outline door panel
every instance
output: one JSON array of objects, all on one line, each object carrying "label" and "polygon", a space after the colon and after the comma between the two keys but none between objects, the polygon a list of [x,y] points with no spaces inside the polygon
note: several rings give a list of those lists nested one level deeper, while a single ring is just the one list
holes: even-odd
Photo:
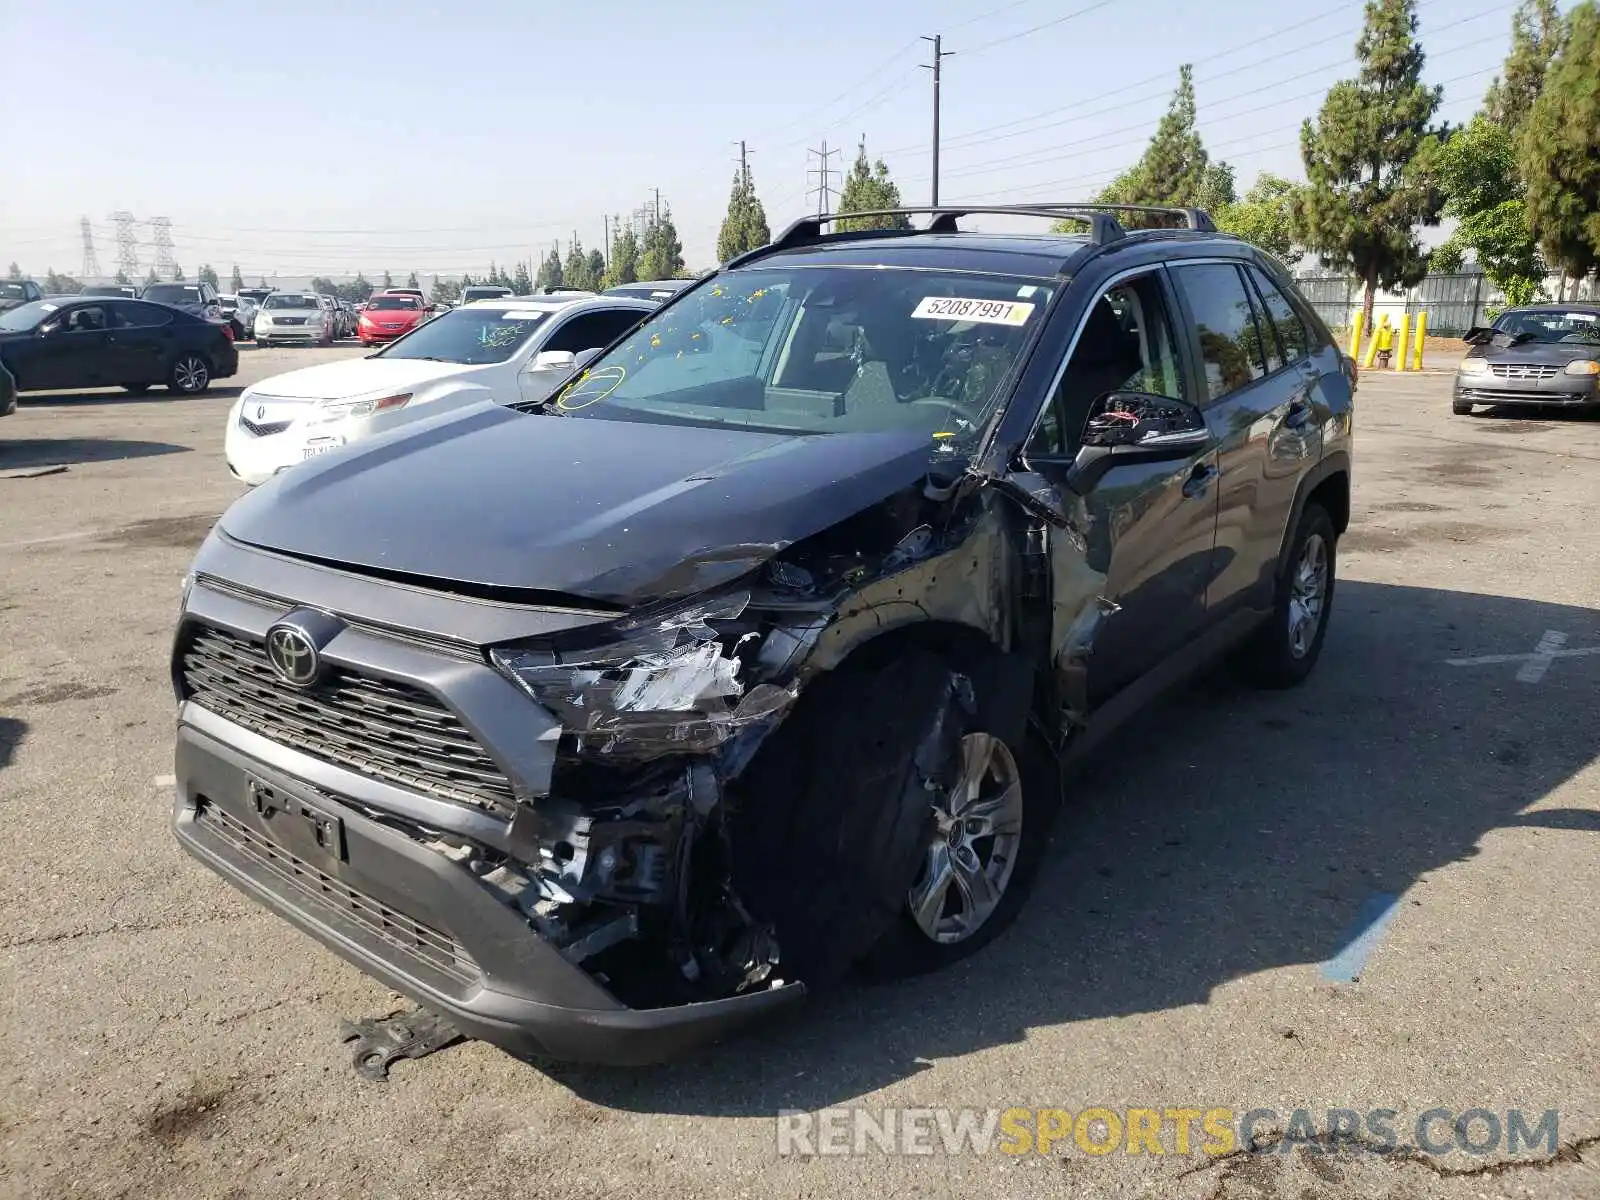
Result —
[{"label": "door panel", "polygon": [[1240,267],[1231,263],[1182,264],[1171,268],[1196,337],[1195,350],[1205,367],[1208,397],[1205,415],[1217,446],[1218,504],[1214,576],[1206,593],[1210,617],[1217,620],[1240,606],[1266,607],[1271,601],[1274,570],[1298,480],[1316,453],[1317,438],[1303,359],[1287,363],[1275,330],[1246,286]]},{"label": "door panel", "polygon": [[104,367],[108,350],[105,308],[100,305],[77,306],[54,315],[58,328],[35,341],[28,386],[35,389],[60,389],[96,387],[105,384]]},{"label": "door panel", "polygon": [[173,327],[171,315],[154,306],[133,301],[113,302],[113,323],[112,338],[115,344],[116,383],[155,383],[165,381],[169,364],[172,358]]},{"label": "door panel", "polygon": [[[1040,499],[1053,495],[1065,521],[1081,535],[1082,543],[1062,530],[1050,540],[1055,579],[1081,578],[1083,566],[1105,578],[1099,594],[1099,621],[1085,648],[1056,631],[1057,673],[1069,705],[1097,705],[1167,657],[1200,629],[1206,618],[1205,596],[1212,569],[1217,507],[1216,450],[1208,446],[1180,460],[1115,466],[1081,499],[1066,489],[1065,481],[1095,398],[1113,390],[1136,390],[1193,403],[1196,382],[1183,354],[1170,286],[1159,269],[1116,282],[1091,307],[1027,455],[1029,467],[1049,485],[1041,491],[1018,481]],[[1056,614],[1070,621],[1077,613]]]}]

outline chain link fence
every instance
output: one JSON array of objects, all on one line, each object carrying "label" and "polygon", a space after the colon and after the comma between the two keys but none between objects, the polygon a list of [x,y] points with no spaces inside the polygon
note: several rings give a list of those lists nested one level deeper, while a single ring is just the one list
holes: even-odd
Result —
[{"label": "chain link fence", "polygon": [[[1428,313],[1428,333],[1444,337],[1459,337],[1475,326],[1488,325],[1505,300],[1482,272],[1432,273],[1403,294],[1403,312],[1414,320],[1418,313]],[[1297,276],[1295,282],[1308,302],[1331,329],[1348,330],[1362,302],[1362,286],[1357,278],[1324,272],[1311,272]],[[1568,301],[1600,301],[1600,275],[1593,275],[1576,283],[1553,276],[1546,282],[1545,293],[1553,297],[1561,286]],[[1401,297],[1392,293],[1378,293],[1376,309],[1394,314],[1392,320],[1398,320]]]}]

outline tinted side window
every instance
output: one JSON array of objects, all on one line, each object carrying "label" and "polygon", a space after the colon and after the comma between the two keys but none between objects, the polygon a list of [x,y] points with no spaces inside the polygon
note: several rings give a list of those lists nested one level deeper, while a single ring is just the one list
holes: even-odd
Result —
[{"label": "tinted side window", "polygon": [[1310,339],[1304,323],[1288,299],[1276,285],[1260,271],[1250,267],[1250,274],[1264,303],[1281,342],[1287,359],[1292,362],[1308,356],[1311,351]]},{"label": "tinted side window", "polygon": [[549,351],[564,351],[578,353],[586,349],[605,347],[639,323],[646,314],[623,310],[606,310],[581,314],[573,318],[552,334],[542,349]]},{"label": "tinted side window", "polygon": [[131,301],[121,301],[111,303],[113,326],[124,328],[159,327],[169,324],[173,318],[171,312],[154,305]]},{"label": "tinted side window", "polygon": [[[1250,298],[1253,317],[1268,374],[1278,371],[1286,364],[1280,343],[1272,324],[1267,317],[1260,294],[1254,287],[1247,284],[1247,292]],[[1243,268],[1247,280],[1249,275],[1249,268]]]},{"label": "tinted side window", "polygon": [[1261,378],[1266,372],[1264,346],[1253,316],[1251,303],[1236,267],[1225,264],[1177,265],[1173,270],[1197,325],[1209,399],[1216,400]]}]

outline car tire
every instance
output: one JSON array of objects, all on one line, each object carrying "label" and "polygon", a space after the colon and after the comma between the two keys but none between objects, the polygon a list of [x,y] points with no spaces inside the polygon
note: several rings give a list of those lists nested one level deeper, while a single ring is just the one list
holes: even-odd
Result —
[{"label": "car tire", "polygon": [[[980,730],[968,677],[931,652],[911,649],[876,670],[843,668],[814,679],[790,716],[763,746],[737,787],[739,798],[732,839],[736,888],[757,917],[772,922],[780,949],[779,972],[815,988],[833,984],[853,973],[868,979],[898,978],[938,968],[978,951],[1015,920],[1040,861],[1059,796],[1059,775],[1048,752],[1031,734],[1015,747]],[[995,900],[956,941],[936,942],[911,913],[910,899],[935,866],[936,843],[946,849],[939,859],[948,866],[957,851],[969,851],[986,879],[994,872],[996,848],[1011,852],[1000,865]],[[1019,824],[970,846],[947,832],[966,753],[980,747],[1005,767],[994,779],[1017,790],[1005,813]],[[952,876],[943,887],[958,894],[957,907],[972,893]]]},{"label": "car tire", "polygon": [[1473,411],[1473,404],[1469,402],[1465,402],[1453,401],[1451,407],[1452,415],[1471,415]]},{"label": "car tire", "polygon": [[211,365],[202,355],[195,353],[186,353],[180,355],[171,368],[168,379],[168,389],[176,394],[191,395],[200,394],[209,388],[211,380]]},{"label": "car tire", "polygon": [[1271,616],[1246,644],[1240,658],[1246,674],[1258,687],[1285,688],[1300,684],[1309,676],[1319,658],[1325,637],[1335,593],[1337,536],[1329,512],[1319,503],[1309,502],[1303,510],[1278,582]]},{"label": "car tire", "polygon": [[271,344],[269,340],[258,337],[255,340],[256,347],[259,349],[265,349],[270,348]]},{"label": "car tire", "polygon": [[141,395],[146,393],[151,390],[152,385],[149,383],[125,383],[120,386],[128,393],[134,395]]}]

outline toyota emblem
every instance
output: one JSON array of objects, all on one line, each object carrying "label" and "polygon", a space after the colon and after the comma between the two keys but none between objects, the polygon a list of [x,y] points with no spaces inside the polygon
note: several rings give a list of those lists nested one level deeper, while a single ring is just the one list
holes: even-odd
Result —
[{"label": "toyota emblem", "polygon": [[305,631],[292,624],[278,624],[269,629],[265,642],[266,655],[272,668],[283,681],[297,688],[309,688],[316,683],[321,673],[320,655],[315,644]]}]

